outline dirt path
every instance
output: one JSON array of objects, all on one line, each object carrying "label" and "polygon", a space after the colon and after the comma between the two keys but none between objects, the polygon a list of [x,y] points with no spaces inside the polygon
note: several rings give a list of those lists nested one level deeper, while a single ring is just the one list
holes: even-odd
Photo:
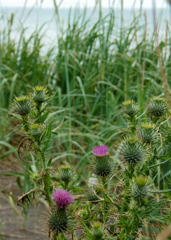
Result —
[{"label": "dirt path", "polygon": [[[23,215],[17,215],[12,208],[8,200],[1,198],[0,199],[0,217],[2,226],[1,230],[2,238],[4,240],[8,239],[13,240],[21,239],[36,240],[43,240],[48,239],[46,234],[43,232],[43,228],[41,222],[41,212],[44,211],[42,205],[36,206],[31,207],[30,211],[29,212],[27,221],[26,230],[22,230],[22,227]],[[21,212],[21,208],[17,208],[18,211]]]},{"label": "dirt path", "polygon": [[[26,239],[31,240],[46,240],[48,239],[47,235],[44,231],[41,221],[42,221],[42,216],[45,211],[45,206],[40,203],[35,205],[30,208],[27,221],[26,229],[24,231],[22,228],[23,214],[19,214],[22,212],[22,208],[15,205],[13,209],[11,204],[9,196],[5,193],[4,189],[8,191],[16,198],[22,195],[22,194],[16,182],[16,178],[14,177],[0,176],[0,220],[2,227],[1,226],[0,231],[3,240],[22,240]],[[9,161],[1,161],[0,173],[3,172],[23,172],[19,164],[12,163]]]}]

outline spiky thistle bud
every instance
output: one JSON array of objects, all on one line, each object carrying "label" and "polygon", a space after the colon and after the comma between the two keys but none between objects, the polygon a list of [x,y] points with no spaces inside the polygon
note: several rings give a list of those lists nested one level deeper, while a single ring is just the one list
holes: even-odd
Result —
[{"label": "spiky thistle bud", "polygon": [[102,240],[103,239],[104,231],[100,223],[101,222],[95,222],[92,227],[92,232],[91,232],[94,238],[92,239],[97,240]]},{"label": "spiky thistle bud", "polygon": [[144,146],[139,140],[134,137],[130,137],[126,139],[121,143],[119,151],[120,151],[120,155],[124,161],[128,163],[129,164],[134,164],[142,162],[146,157],[146,150]]},{"label": "spiky thistle bud", "polygon": [[19,97],[15,97],[13,104],[14,106],[14,112],[22,116],[25,116],[29,114],[31,110],[32,105],[30,99],[26,96],[23,96]]},{"label": "spiky thistle bud", "polygon": [[164,115],[165,115],[166,111],[167,111],[167,107],[166,100],[162,98],[158,97],[153,97],[150,101],[147,107],[147,112],[151,115],[156,117],[160,117]]},{"label": "spiky thistle bud", "polygon": [[47,89],[45,87],[39,86],[35,86],[37,87],[34,87],[32,92],[31,95],[32,98],[34,102],[38,103],[36,104],[41,104],[46,101],[48,97],[47,94]]},{"label": "spiky thistle bud", "polygon": [[68,226],[68,215],[66,211],[64,210],[66,209],[55,209],[55,210],[53,209],[49,215],[48,224],[47,222],[49,232],[53,232],[54,234],[58,234],[59,232],[63,232],[61,231],[67,230]]},{"label": "spiky thistle bud", "polygon": [[40,136],[42,134],[42,130],[39,125],[40,124],[33,124],[33,126],[32,124],[30,128],[31,132],[31,135],[34,136]]},{"label": "spiky thistle bud", "polygon": [[103,177],[109,176],[112,173],[113,169],[113,161],[108,154],[108,146],[107,146],[101,145],[103,146],[98,146],[93,148],[92,153],[94,154],[95,158],[93,161],[93,165],[95,172],[96,175]]},{"label": "spiky thistle bud", "polygon": [[103,190],[104,192],[103,186],[99,185],[96,185],[96,186],[89,188],[86,195],[89,202],[92,202],[94,204],[98,203],[100,200],[100,199],[102,196]]},{"label": "spiky thistle bud", "polygon": [[147,199],[150,195],[151,194],[151,190],[148,179],[147,178],[143,176],[140,176],[136,179],[135,180],[133,184],[132,183],[131,194],[136,198]]},{"label": "spiky thistle bud", "polygon": [[68,166],[62,166],[60,167],[58,176],[60,180],[61,180],[68,183],[72,178],[74,173],[73,174],[73,170],[71,166],[67,165]]},{"label": "spiky thistle bud", "polygon": [[136,105],[135,101],[131,100],[129,100],[122,103],[122,109],[123,113],[127,114],[128,116],[132,117],[137,113],[139,109],[137,103]]},{"label": "spiky thistle bud", "polygon": [[148,123],[142,123],[140,129],[138,129],[138,136],[143,143],[147,143],[147,144],[151,143],[155,141],[157,136],[156,132],[156,128],[154,124]]}]

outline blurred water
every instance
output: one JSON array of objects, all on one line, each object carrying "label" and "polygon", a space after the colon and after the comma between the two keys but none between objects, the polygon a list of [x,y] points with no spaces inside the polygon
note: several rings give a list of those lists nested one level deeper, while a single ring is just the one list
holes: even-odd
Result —
[{"label": "blurred water", "polygon": [[[83,16],[84,9],[74,10],[73,8],[70,15],[68,8],[60,8],[59,11],[60,24],[57,20],[57,17],[54,12],[54,8],[40,8],[42,9],[35,8],[32,10],[29,8],[25,8],[23,12],[23,8],[6,7],[0,9],[0,13],[3,18],[0,18],[0,30],[4,29],[5,19],[10,19],[11,13],[15,14],[14,15],[13,28],[12,36],[14,40],[18,40],[20,35],[21,29],[22,27],[27,29],[25,33],[27,38],[37,29],[39,29],[42,25],[41,34],[44,34],[43,41],[44,46],[51,46],[52,43],[55,44],[57,40],[57,36],[61,35],[61,31],[65,31],[68,25],[68,21],[72,25],[74,17]],[[164,40],[166,33],[166,24],[170,19],[170,15],[169,8],[165,9],[157,9],[157,20],[159,24],[158,29],[160,38]],[[152,9],[142,9],[139,25],[143,26],[145,22],[144,13],[146,13],[147,17],[147,23],[148,34],[152,34],[154,29],[153,22],[153,14]],[[135,16],[136,18],[140,13],[140,9],[134,9],[134,12],[130,9],[124,9],[123,14],[124,26],[129,27]],[[90,20],[89,24],[90,28],[98,19],[99,15],[99,11],[97,9],[93,14],[93,9],[88,7],[86,14],[86,19]],[[115,30],[114,37],[117,37],[118,32],[121,25],[121,9],[114,9],[115,13]],[[112,10],[108,8],[103,8],[102,11],[103,16],[107,15]],[[141,29],[144,31],[144,28]],[[80,23],[81,25],[81,18]]]}]

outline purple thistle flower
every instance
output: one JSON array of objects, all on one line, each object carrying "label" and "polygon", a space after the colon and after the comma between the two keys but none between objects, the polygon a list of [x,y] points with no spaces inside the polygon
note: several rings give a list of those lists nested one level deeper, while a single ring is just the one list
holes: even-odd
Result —
[{"label": "purple thistle flower", "polygon": [[73,199],[71,195],[65,190],[56,190],[53,194],[53,201],[57,204],[58,208],[65,208],[73,202]]},{"label": "purple thistle flower", "polygon": [[92,152],[95,156],[102,157],[106,155],[107,155],[108,151],[108,146],[103,145],[101,146],[97,146],[93,148]]}]

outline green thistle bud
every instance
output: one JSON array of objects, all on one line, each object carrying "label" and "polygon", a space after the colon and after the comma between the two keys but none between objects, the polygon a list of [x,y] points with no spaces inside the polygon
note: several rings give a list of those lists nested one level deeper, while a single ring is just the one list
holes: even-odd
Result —
[{"label": "green thistle bud", "polygon": [[92,239],[98,240],[102,240],[103,238],[104,232],[102,228],[100,223],[99,222],[95,222],[92,227],[92,234],[94,238]]},{"label": "green thistle bud", "polygon": [[138,177],[137,179],[134,180],[136,181],[132,184],[131,193],[135,198],[147,199],[150,195],[151,193],[151,189],[147,178],[143,176]]},{"label": "green thistle bud", "polygon": [[40,136],[42,134],[42,130],[39,125],[40,124],[33,124],[31,127],[31,135],[36,136]]},{"label": "green thistle bud", "polygon": [[62,232],[63,230],[67,230],[68,226],[68,218],[66,210],[62,208],[62,209],[53,210],[50,214],[48,222],[48,229],[56,234],[59,232]]},{"label": "green thistle bud", "polygon": [[120,155],[123,159],[125,161],[129,164],[134,164],[144,161],[146,157],[146,150],[143,144],[137,139],[133,137],[131,137],[122,142],[122,144],[120,146]]},{"label": "green thistle bud", "polygon": [[157,117],[161,117],[161,116],[165,115],[166,111],[167,111],[167,107],[166,100],[162,98],[157,97],[153,97],[150,101],[147,107],[147,112],[152,115]]},{"label": "green thistle bud", "polygon": [[134,102],[136,101],[130,100],[123,102],[122,105],[122,111],[129,116],[132,117],[137,113],[139,109],[136,103]]},{"label": "green thistle bud", "polygon": [[27,96],[20,96],[22,97],[17,97],[15,98],[13,103],[14,107],[14,111],[18,114],[22,116],[25,116],[29,114],[31,110],[32,104],[31,106],[31,102]]},{"label": "green thistle bud", "polygon": [[93,164],[94,170],[96,175],[103,177],[109,176],[113,171],[113,161],[110,157],[109,155],[106,155],[101,157],[95,156],[94,162],[93,160]]},{"label": "green thistle bud", "polygon": [[72,178],[74,174],[73,171],[74,170],[70,167],[72,166],[66,165],[68,166],[61,166],[61,168],[59,170],[59,175],[58,175],[60,180],[64,181],[65,182],[69,182]]},{"label": "green thistle bud", "polygon": [[38,86],[34,87],[32,92],[31,95],[32,98],[34,102],[38,103],[36,104],[41,104],[47,100],[47,89],[41,86]]},{"label": "green thistle bud", "polygon": [[141,127],[138,131],[138,135],[139,137],[143,143],[147,143],[148,144],[155,141],[157,136],[156,132],[156,128],[154,124],[148,123],[143,123],[142,122]]}]

